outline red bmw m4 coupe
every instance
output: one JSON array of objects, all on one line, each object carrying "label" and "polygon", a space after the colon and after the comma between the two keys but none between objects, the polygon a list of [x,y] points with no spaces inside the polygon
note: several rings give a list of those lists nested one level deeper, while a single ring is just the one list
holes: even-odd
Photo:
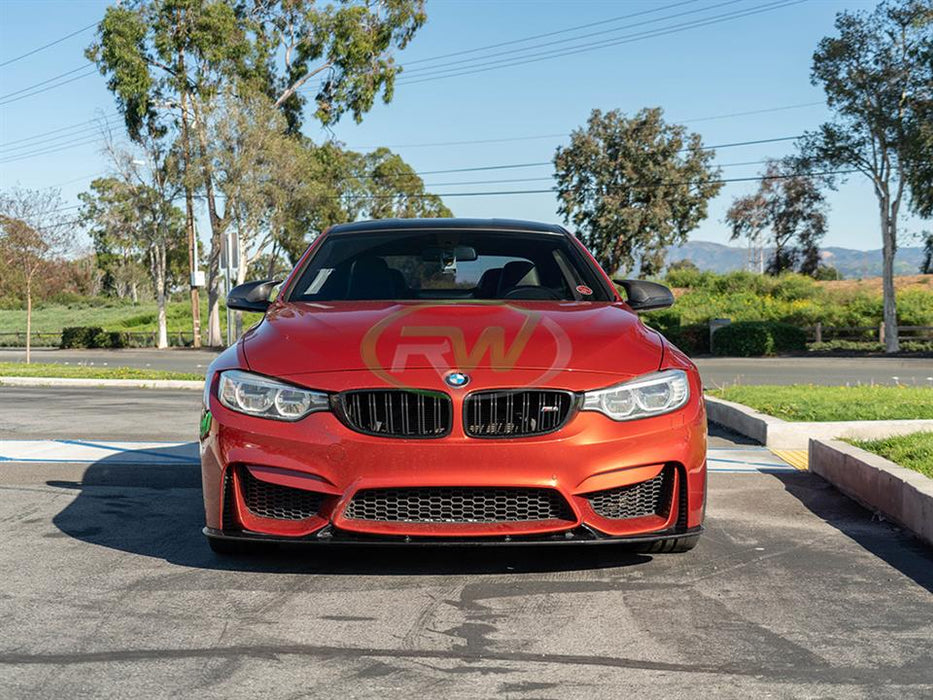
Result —
[{"label": "red bmw m4 coupe", "polygon": [[230,308],[264,312],[264,318],[213,362],[207,374],[201,428],[201,460],[207,537],[214,551],[227,553],[264,543],[628,543],[643,552],[691,550],[701,533],[706,499],[706,419],[697,367],[679,350],[641,322],[635,312],[671,306],[673,298],[667,287],[640,280],[610,280],[575,236],[558,226],[507,220],[431,219],[360,222],[333,227],[315,240],[271,301],[277,282],[269,280],[238,286],[227,298]]}]

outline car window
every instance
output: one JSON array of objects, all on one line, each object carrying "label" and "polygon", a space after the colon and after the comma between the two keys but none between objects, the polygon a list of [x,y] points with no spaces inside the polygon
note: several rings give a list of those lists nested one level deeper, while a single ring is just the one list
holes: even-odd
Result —
[{"label": "car window", "polygon": [[609,300],[592,267],[564,236],[544,234],[439,230],[430,232],[395,231],[332,235],[327,238],[307,263],[289,297],[291,301],[450,299]]}]

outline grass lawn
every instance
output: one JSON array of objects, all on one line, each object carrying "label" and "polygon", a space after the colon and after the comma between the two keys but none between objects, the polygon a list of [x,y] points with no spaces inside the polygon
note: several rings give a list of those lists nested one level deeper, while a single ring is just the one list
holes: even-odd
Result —
[{"label": "grass lawn", "polygon": [[34,363],[28,364],[16,362],[0,362],[0,376],[15,377],[41,377],[103,379],[159,379],[182,380],[204,380],[203,374],[124,367],[110,367],[106,368],[75,365],[66,365],[50,363]]},{"label": "grass lawn", "polygon": [[933,478],[933,432],[920,432],[911,434],[867,441],[846,440],[851,444],[895,462],[899,465],[916,471],[928,477]]},{"label": "grass lawn", "polygon": [[831,386],[799,385],[780,386],[773,385],[736,385],[709,391],[709,395],[749,406],[761,412],[789,421],[830,421],[908,419],[933,419],[933,389],[924,387],[870,386],[837,387]]},{"label": "grass lawn", "polygon": [[[80,326],[98,326],[107,331],[138,332],[153,332],[157,330],[157,309],[154,301],[144,301],[137,304],[113,299],[100,298],[71,304],[41,306],[33,310],[32,325],[33,332],[60,333],[63,327]],[[170,336],[181,332],[191,334],[190,302],[184,300],[171,302],[167,306],[167,328]],[[0,333],[21,332],[25,330],[25,311],[20,309],[0,309]],[[206,293],[201,300],[202,333],[206,336],[207,315]],[[260,314],[244,313],[244,328],[248,328],[262,318]],[[226,310],[222,303],[220,316],[222,331],[226,329]]]}]

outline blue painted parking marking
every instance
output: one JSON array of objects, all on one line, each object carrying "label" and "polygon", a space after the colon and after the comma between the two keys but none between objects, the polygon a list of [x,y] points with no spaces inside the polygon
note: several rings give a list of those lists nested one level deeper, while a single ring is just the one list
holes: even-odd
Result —
[{"label": "blue painted parking marking", "polygon": [[[90,464],[106,461],[116,463],[154,466],[160,464],[185,464],[198,465],[200,461],[198,444],[194,442],[146,442],[71,440],[0,440],[0,463],[65,463]],[[751,446],[734,447],[711,447],[708,451],[708,467],[711,472],[736,473],[792,473],[798,470],[772,453],[765,447]]]}]

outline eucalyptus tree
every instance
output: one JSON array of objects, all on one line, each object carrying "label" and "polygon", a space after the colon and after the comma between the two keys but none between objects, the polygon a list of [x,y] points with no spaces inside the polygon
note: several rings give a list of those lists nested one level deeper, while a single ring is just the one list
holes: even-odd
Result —
[{"label": "eucalyptus tree", "polygon": [[297,132],[312,88],[315,119],[325,125],[335,124],[347,111],[359,122],[380,95],[386,103],[392,99],[395,77],[400,69],[394,58],[395,51],[403,49],[425,21],[424,0],[349,0],[339,3],[320,3],[315,0],[244,0],[235,4],[218,0],[131,0],[108,8],[98,28],[98,39],[86,52],[107,78],[131,137],[138,138],[144,123],[155,119],[159,109],[171,109],[176,116],[185,180],[188,225],[193,226],[193,188],[202,191],[211,229],[211,249],[208,268],[209,344],[220,344],[219,303],[219,259],[221,238],[231,219],[218,198],[206,115],[225,84],[244,92],[261,91],[286,115],[290,131]]},{"label": "eucalyptus tree", "polygon": [[453,214],[439,196],[426,192],[422,179],[410,165],[388,148],[383,147],[362,156],[365,205],[366,214],[372,219],[391,218],[426,218],[449,217]]},{"label": "eucalyptus tree", "polygon": [[835,20],[836,35],[822,38],[813,56],[811,82],[824,88],[833,119],[805,135],[801,142],[802,162],[811,167],[821,167],[843,175],[856,171],[870,180],[878,203],[883,253],[883,312],[886,352],[898,351],[897,316],[894,280],[894,260],[897,249],[898,222],[906,202],[922,214],[933,214],[933,167],[933,128],[930,124],[933,116],[933,5],[927,0],[902,0],[882,3],[872,11],[839,12]]},{"label": "eucalyptus tree", "polygon": [[135,254],[135,258],[148,269],[153,293],[157,306],[157,348],[168,347],[167,320],[168,282],[171,258],[185,245],[185,215],[173,203],[179,194],[180,186],[176,171],[178,164],[172,152],[166,150],[159,138],[143,132],[136,148],[131,150],[119,147],[108,139],[107,148],[115,176],[95,179],[91,184],[91,191],[78,195],[82,203],[81,217],[95,242],[108,243],[112,241]]},{"label": "eucalyptus tree", "polygon": [[643,275],[660,273],[667,247],[685,242],[689,233],[707,216],[707,203],[722,187],[718,169],[712,166],[714,152],[703,147],[701,137],[682,126],[665,122],[661,108],[647,108],[630,117],[617,110],[604,113],[597,109],[592,112],[586,126],[572,132],[569,146],[557,148],[554,161],[560,215],[577,228],[578,234],[604,268],[612,274],[621,268],[632,269],[639,263]]}]

